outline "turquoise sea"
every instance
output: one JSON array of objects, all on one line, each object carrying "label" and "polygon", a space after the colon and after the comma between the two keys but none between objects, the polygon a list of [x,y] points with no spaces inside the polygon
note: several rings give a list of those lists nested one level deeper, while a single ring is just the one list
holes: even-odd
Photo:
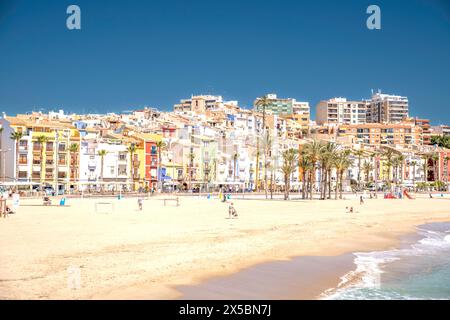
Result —
[{"label": "turquoise sea", "polygon": [[418,230],[417,236],[406,239],[398,249],[391,250],[360,253],[354,253],[354,261],[356,268],[341,278],[341,282],[337,288],[328,291],[324,294],[323,299],[446,299],[450,299],[450,223],[434,223],[420,226]]}]

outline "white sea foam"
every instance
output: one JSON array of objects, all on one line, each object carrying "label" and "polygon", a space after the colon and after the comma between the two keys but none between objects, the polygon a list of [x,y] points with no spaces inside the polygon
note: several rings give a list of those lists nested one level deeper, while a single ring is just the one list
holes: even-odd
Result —
[{"label": "white sea foam", "polygon": [[442,232],[433,230],[419,229],[418,233],[424,237],[412,245],[406,248],[383,251],[368,252],[366,253],[362,252],[354,253],[355,257],[354,262],[357,268],[349,272],[342,277],[340,283],[336,288],[330,289],[324,292],[320,298],[325,299],[413,299],[417,298],[392,292],[386,292],[379,290],[381,286],[381,276],[384,272],[385,266],[394,261],[401,259],[402,257],[415,256],[433,255],[442,250],[450,250],[450,236],[449,232]]}]

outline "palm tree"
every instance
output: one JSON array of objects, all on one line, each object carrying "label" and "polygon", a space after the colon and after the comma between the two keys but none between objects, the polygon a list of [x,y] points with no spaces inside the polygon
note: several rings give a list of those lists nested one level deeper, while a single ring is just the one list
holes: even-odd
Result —
[{"label": "palm tree", "polygon": [[239,156],[238,152],[236,151],[233,155],[233,179],[234,183],[236,181],[237,165],[238,160]]},{"label": "palm tree", "polygon": [[[77,161],[76,154],[77,153],[79,149],[79,145],[75,143],[73,143],[68,147],[71,159],[70,163],[75,162]],[[74,174],[74,182],[76,182],[78,177],[78,172],[75,165]]]},{"label": "palm tree", "polygon": [[329,142],[322,146],[321,152],[319,158],[322,174],[321,199],[327,199],[327,186],[328,188],[328,193],[331,186],[331,181],[332,161],[336,154],[337,150],[337,146],[334,142]]},{"label": "palm tree", "polygon": [[349,156],[351,151],[347,150],[343,151],[339,152],[334,159],[334,165],[336,170],[337,176],[337,182],[335,194],[335,199],[337,199],[338,197],[338,188],[339,190],[339,197],[341,200],[342,199],[343,187],[343,177],[345,170],[346,170],[352,165],[352,161],[351,161]]},{"label": "palm tree", "polygon": [[310,170],[312,170],[312,164],[308,156],[305,152],[302,152],[299,161],[299,166],[302,172],[302,199],[305,199],[307,195],[307,181],[309,174]]},{"label": "palm tree", "polygon": [[311,162],[312,166],[311,170],[310,171],[310,179],[309,177],[310,185],[310,198],[312,201],[313,195],[313,191],[315,183],[315,179],[317,164],[323,145],[322,143],[316,140],[313,140],[313,141],[309,143],[304,145],[303,149],[304,151],[308,156]]},{"label": "palm tree", "polygon": [[438,181],[439,179],[438,165],[439,159],[439,154],[437,153],[432,153],[431,157],[430,157],[433,162],[433,181]]},{"label": "palm tree", "polygon": [[367,184],[369,183],[369,177],[370,173],[374,168],[371,162],[365,161],[362,167],[365,175],[365,179]]},{"label": "palm tree", "polygon": [[412,161],[410,164],[413,168],[413,173],[412,177],[413,183],[413,188],[415,188],[415,183],[416,173],[416,169],[417,163],[416,161]]},{"label": "palm tree", "polygon": [[43,168],[44,162],[44,154],[46,147],[45,145],[48,140],[48,137],[47,137],[43,135],[37,137],[37,142],[39,143],[40,147],[40,157],[41,159],[40,164],[41,170],[40,181],[41,187],[43,183],[43,176],[45,176],[45,173]]},{"label": "palm tree", "polygon": [[364,151],[362,150],[356,150],[352,153],[358,158],[358,171],[357,176],[358,188],[360,188],[361,182],[361,162],[362,158],[364,155]]},{"label": "palm tree", "polygon": [[195,154],[192,150],[188,155],[189,164],[188,166],[188,170],[189,185],[188,187],[190,191],[191,189],[192,177],[192,173],[193,163],[195,158]]},{"label": "palm tree", "polygon": [[[23,136],[23,133],[21,132],[12,132],[10,138],[11,139],[15,141],[16,155],[16,175],[18,178],[19,170],[19,143]],[[2,129],[3,131],[3,128]]]},{"label": "palm tree", "polygon": [[[265,195],[266,199],[268,198],[267,185],[267,175],[268,161],[268,157],[271,153],[272,150],[273,140],[270,134],[270,132],[266,132],[264,138],[264,183]],[[271,187],[272,189],[272,185],[271,183]]]},{"label": "palm tree", "polygon": [[[262,125],[263,135],[264,137],[265,129],[265,124],[266,108],[270,105],[271,101],[266,94],[264,97],[258,98],[255,104],[257,107],[261,107],[262,109],[263,118]],[[260,153],[259,155],[260,142],[259,133],[257,136],[257,144],[256,165],[256,185],[258,190],[259,188],[259,182],[258,184],[259,176],[259,159]]]},{"label": "palm tree", "polygon": [[428,180],[428,166],[429,154],[423,154],[421,157],[423,161],[423,165],[422,167],[424,174],[424,182],[426,183]]},{"label": "palm tree", "polygon": [[297,165],[298,159],[297,150],[293,149],[289,149],[282,152],[282,156],[283,162],[281,169],[282,172],[284,177],[285,187],[285,191],[284,200],[289,200],[290,182],[291,175],[295,172]]},{"label": "palm tree", "polygon": [[393,149],[388,148],[381,154],[384,159],[386,160],[387,172],[387,182],[389,185],[392,180],[391,177],[391,169],[395,163],[394,164],[395,160],[394,160],[396,153]]},{"label": "palm tree", "polygon": [[133,192],[135,190],[134,181],[134,172],[133,157],[136,152],[137,149],[135,144],[133,143],[127,147],[127,151],[130,155],[130,178],[132,189]]},{"label": "palm tree", "polygon": [[162,150],[166,148],[166,144],[161,140],[156,142],[156,146],[158,154],[158,165],[157,169],[158,173],[158,181],[157,183],[159,184],[158,189],[161,190],[162,190],[162,186],[161,175],[160,170],[161,172],[162,153]]},{"label": "palm tree", "polygon": [[400,171],[400,184],[403,184],[403,172],[405,157],[403,154],[401,154],[397,156],[397,159]]},{"label": "palm tree", "polygon": [[[448,173],[449,166],[449,162],[450,158],[449,156],[445,156],[444,159],[444,168],[445,180],[446,184],[448,184],[448,180],[449,172]],[[448,186],[447,187],[448,189]]]},{"label": "palm tree", "polygon": [[107,154],[108,152],[105,150],[100,150],[99,149],[98,154],[101,158],[101,171],[100,176],[102,184],[101,187],[102,193],[104,189],[103,181],[104,179],[104,158]]}]

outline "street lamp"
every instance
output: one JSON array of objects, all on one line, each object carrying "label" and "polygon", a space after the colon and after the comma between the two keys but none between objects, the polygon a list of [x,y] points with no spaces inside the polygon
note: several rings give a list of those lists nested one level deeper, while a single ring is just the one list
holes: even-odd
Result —
[{"label": "street lamp", "polygon": [[0,153],[3,153],[3,166],[2,164],[3,170],[3,183],[5,183],[6,179],[6,152],[8,152],[12,150],[11,148],[6,149],[8,150],[4,150],[0,149]]}]

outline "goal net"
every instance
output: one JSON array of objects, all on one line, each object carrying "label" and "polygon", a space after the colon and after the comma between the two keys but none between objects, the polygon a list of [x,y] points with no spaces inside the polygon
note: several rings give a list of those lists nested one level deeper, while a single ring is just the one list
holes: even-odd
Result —
[{"label": "goal net", "polygon": [[95,211],[96,213],[105,214],[109,214],[113,213],[115,208],[113,203],[109,202],[96,202],[95,205]]}]

